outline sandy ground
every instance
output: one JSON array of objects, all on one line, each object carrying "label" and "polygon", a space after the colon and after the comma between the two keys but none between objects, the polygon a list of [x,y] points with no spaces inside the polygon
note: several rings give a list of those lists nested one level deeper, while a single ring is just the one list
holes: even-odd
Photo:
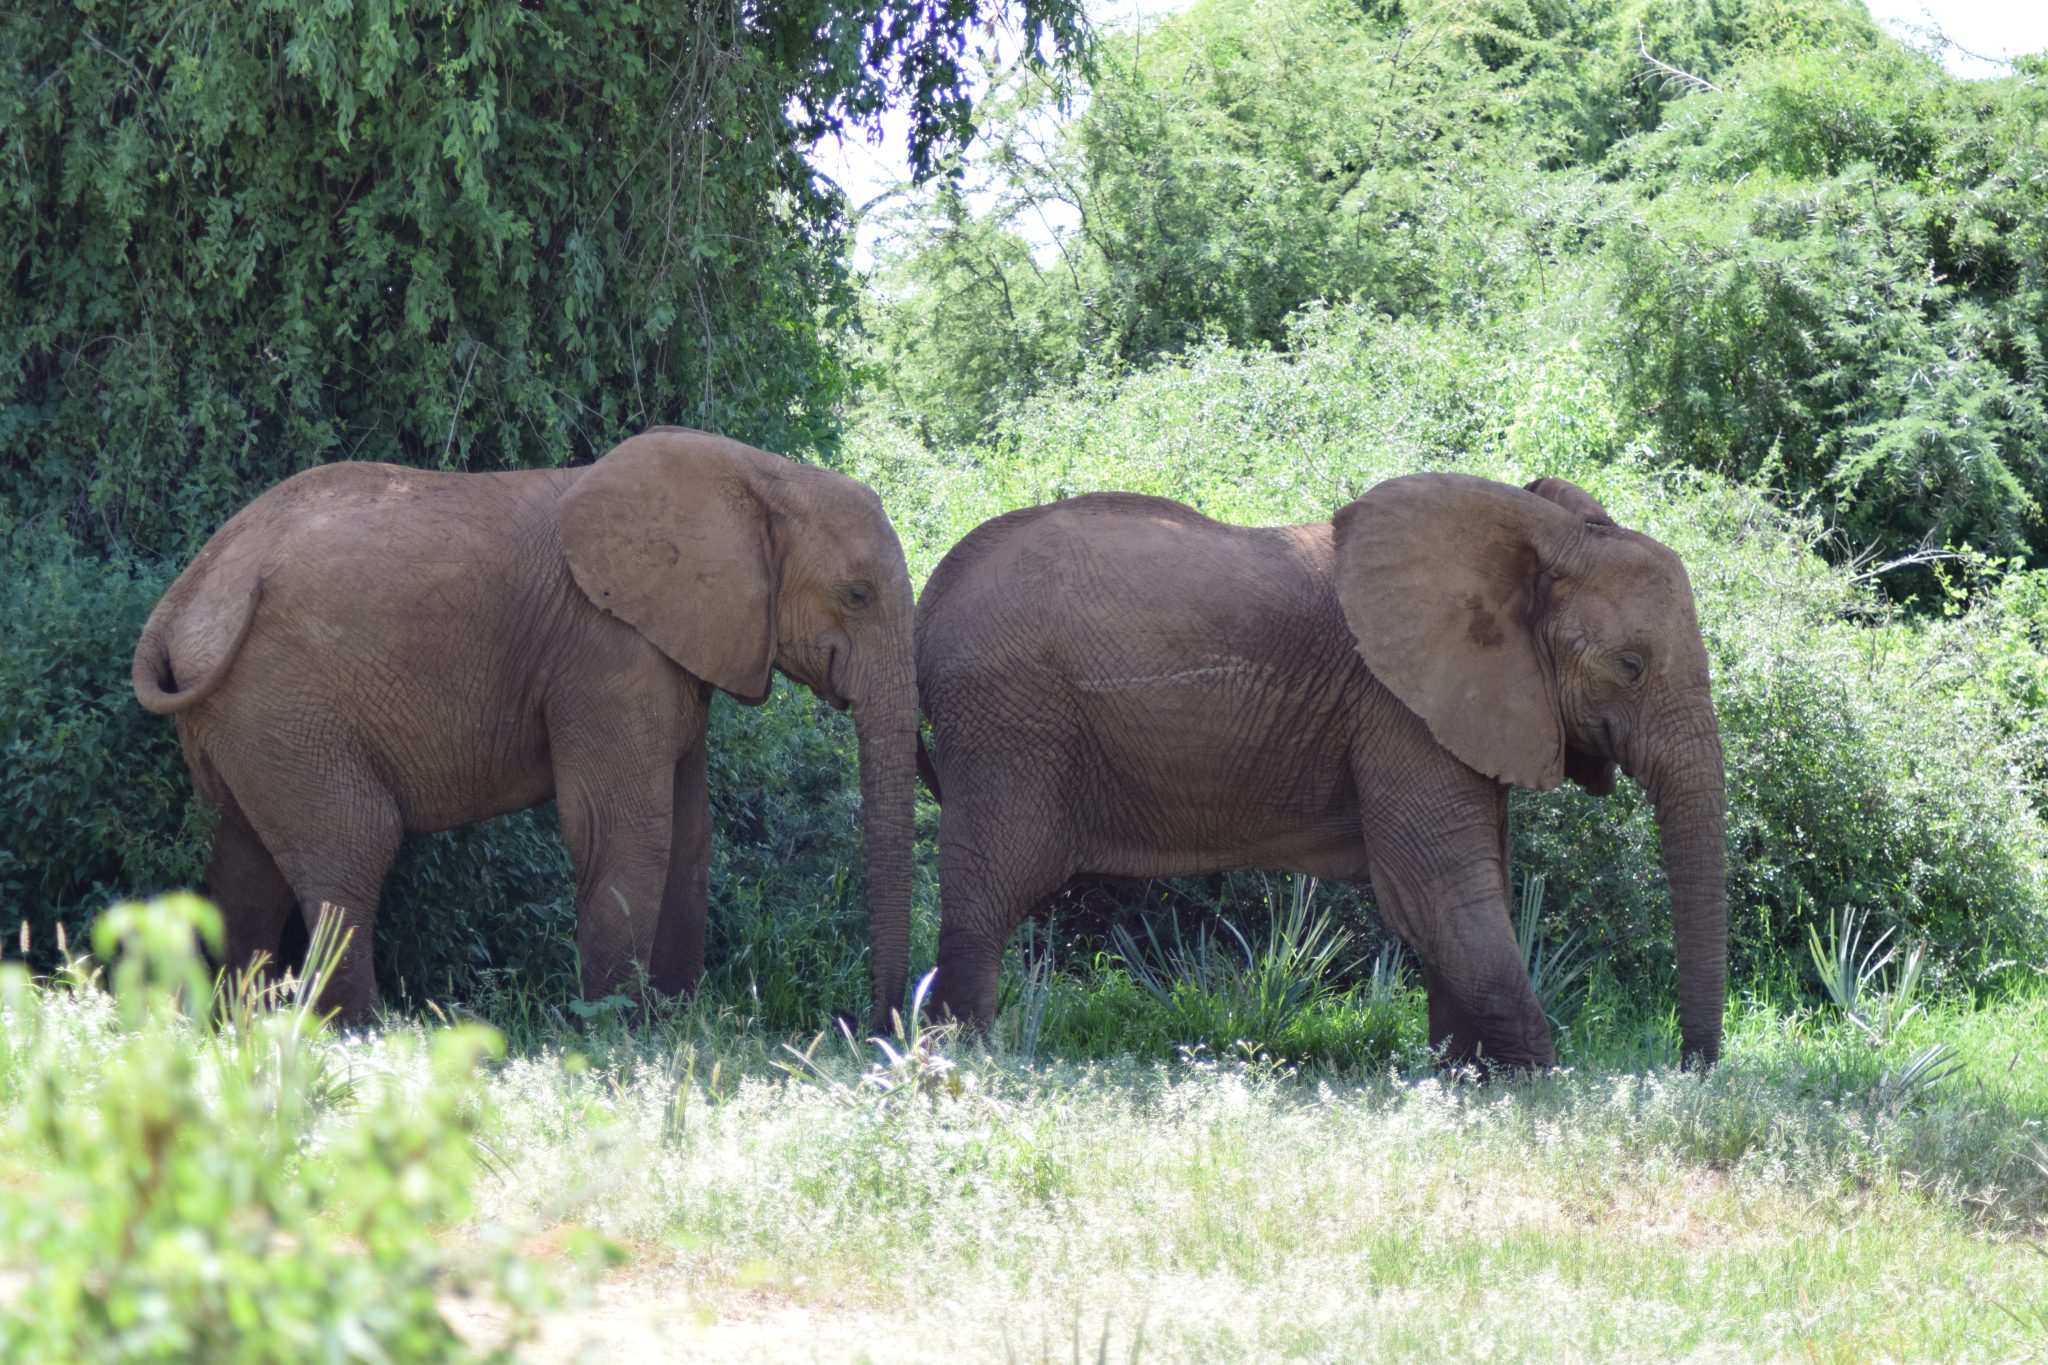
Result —
[{"label": "sandy ground", "polygon": [[[541,1317],[539,1334],[516,1350],[518,1360],[544,1365],[584,1362],[687,1360],[694,1362],[855,1362],[871,1358],[899,1360],[915,1353],[913,1344],[903,1340],[903,1324],[855,1311],[827,1316],[765,1291],[750,1291],[721,1296],[715,1309],[662,1286],[655,1276],[628,1273],[607,1277],[578,1302]],[[496,1305],[453,1298],[442,1305],[445,1318],[474,1347],[486,1350],[503,1342],[508,1314]]]}]

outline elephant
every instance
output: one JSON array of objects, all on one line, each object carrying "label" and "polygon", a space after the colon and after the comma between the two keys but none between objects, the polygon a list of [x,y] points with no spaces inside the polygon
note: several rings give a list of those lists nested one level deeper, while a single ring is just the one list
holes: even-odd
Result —
[{"label": "elephant", "polygon": [[703,971],[708,894],[707,721],[712,688],[759,705],[778,670],[853,718],[858,743],[874,1010],[884,1024],[901,1003],[907,974],[917,732],[910,581],[897,535],[875,492],[853,479],[691,428],[657,427],[627,439],[587,467],[480,473],[433,472],[386,464],[334,462],[294,475],[249,503],[213,536],[155,606],[133,655],[132,689],[148,711],[173,715],[197,794],[220,815],[205,883],[223,911],[229,965],[277,950],[295,907],[309,927],[323,902],[339,907],[349,938],[321,1003],[352,1025],[367,1021],[378,1003],[369,947],[382,883],[404,836],[451,828],[554,800],[576,878],[576,940],[586,996],[692,991]]},{"label": "elephant", "polygon": [[1272,528],[1227,526],[1163,497],[1097,492],[1000,516],[971,531],[936,565],[917,602],[917,682],[932,741],[919,758],[940,797],[941,924],[933,1007],[985,1029],[995,1014],[1001,953],[1015,927],[1078,875],[1141,879],[1263,867],[1370,884],[1383,920],[1420,958],[1432,1042],[1451,1061],[1522,1070],[1556,1063],[1550,1027],[1523,967],[1510,920],[1509,787],[1554,788],[1564,777],[1603,797],[1614,789],[1617,766],[1646,788],[1659,821],[1676,935],[1683,1062],[1710,1066],[1718,1057],[1727,962],[1725,773],[1705,650],[1686,571],[1670,548],[1614,523],[1591,494],[1556,478],[1521,487],[1456,473],[1417,473],[1382,482],[1323,522]]}]

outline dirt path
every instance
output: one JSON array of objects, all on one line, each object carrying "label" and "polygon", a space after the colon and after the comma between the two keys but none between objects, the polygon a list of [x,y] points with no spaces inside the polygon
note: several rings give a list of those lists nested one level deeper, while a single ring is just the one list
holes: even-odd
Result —
[{"label": "dirt path", "polygon": [[[517,1359],[537,1365],[566,1365],[570,1362],[686,1360],[736,1365],[742,1362],[855,1362],[866,1358],[904,1360],[918,1353],[903,1324],[862,1312],[824,1314],[765,1291],[743,1291],[721,1296],[714,1307],[663,1286],[659,1278],[641,1272],[605,1278],[583,1301],[542,1317],[538,1335],[517,1350]],[[474,1348],[487,1349],[503,1341],[509,1315],[494,1304],[452,1299],[442,1305],[447,1320]]]}]

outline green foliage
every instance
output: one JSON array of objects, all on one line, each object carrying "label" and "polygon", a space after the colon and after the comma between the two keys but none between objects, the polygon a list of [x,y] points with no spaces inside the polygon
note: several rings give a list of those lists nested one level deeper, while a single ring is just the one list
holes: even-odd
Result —
[{"label": "green foliage", "polygon": [[1362,983],[1343,985],[1339,977],[1352,936],[1323,909],[1314,908],[1316,881],[1296,874],[1285,898],[1269,897],[1267,933],[1256,946],[1225,918],[1202,923],[1189,936],[1173,916],[1162,936],[1160,925],[1147,922],[1140,937],[1119,925],[1114,935],[1120,967],[1151,1005],[1148,1033],[1177,1047],[1199,1045],[1219,1054],[1235,1049],[1301,1061],[1329,1061],[1353,1065],[1391,1057],[1413,1011],[1396,958],[1386,962]]},{"label": "green foliage", "polygon": [[133,888],[193,884],[199,873],[211,827],[193,801],[172,725],[139,709],[129,687],[127,661],[146,616],[169,579],[166,571],[121,557],[100,560],[61,535],[38,530],[14,533],[0,550],[0,736],[0,904],[29,919],[37,946],[47,953],[61,919],[80,943],[90,914]]},{"label": "green foliage", "polygon": [[[1293,317],[1320,300],[1441,326],[1511,320],[1585,347],[1621,390],[1620,437],[1647,439],[1661,459],[1753,479],[1835,513],[1853,549],[1967,541],[2004,555],[2048,550],[2040,508],[2048,482],[2043,179],[2045,101],[2038,77],[1966,85],[1880,33],[1860,7],[1837,0],[1739,0],[1691,7],[1618,0],[1572,6],[1521,0],[1366,7],[1214,0],[1105,47],[1083,109],[1048,133],[1056,89],[1021,80],[1010,104],[992,101],[987,151],[968,165],[986,211],[963,216],[957,189],[929,197],[899,230],[866,321],[887,365],[873,389],[932,442],[987,438],[1003,405],[1074,376],[1077,356],[1143,363],[1217,337],[1238,348],[1293,345]],[[1080,226],[1040,261],[1018,235],[1049,204],[1065,204]]]},{"label": "green foliage", "polygon": [[1514,925],[1520,959],[1542,1010],[1554,1028],[1563,1027],[1575,1015],[1589,985],[1586,976],[1592,964],[1583,929],[1569,932],[1556,942],[1545,938],[1540,929],[1544,884],[1542,875],[1524,878]]},{"label": "green foliage", "polygon": [[2048,153],[2048,97],[2034,80],[1965,86],[1919,56],[1889,47],[1849,57],[1837,48],[1772,55],[1740,73],[1741,86],[1690,100],[1659,130],[1617,150],[1611,171],[1659,191],[1615,242],[1616,358],[1628,398],[1648,414],[1666,456],[1817,497],[1836,510],[1855,543],[1908,547],[1921,538],[2038,555],[2044,547],[2040,502],[2048,480],[2048,369],[2043,362],[2048,293],[2048,192],[2033,170]]},{"label": "green foliage", "polygon": [[[503,1046],[489,1030],[466,1027],[437,1035],[422,1085],[396,1079],[338,1083],[353,1068],[308,1007],[339,947],[328,937],[279,1008],[250,977],[217,995],[194,935],[217,947],[221,928],[214,908],[188,895],[110,909],[93,929],[94,952],[113,965],[110,996],[95,969],[74,961],[59,978],[37,986],[18,963],[0,967],[0,1087],[10,1114],[0,1151],[37,1166],[34,1180],[10,1180],[0,1206],[0,1257],[26,1275],[0,1312],[0,1350],[10,1359],[444,1360],[472,1355],[441,1314],[440,1297],[453,1288],[485,1284],[521,1326],[541,1289],[526,1264],[499,1250],[458,1257],[436,1239],[470,1211],[485,1111],[478,1064]],[[230,1022],[214,1032],[216,1009]]]},{"label": "green foliage", "polygon": [[[649,423],[684,420],[795,451],[825,443],[844,374],[831,328],[851,300],[836,249],[841,201],[801,160],[808,138],[874,117],[890,97],[907,97],[921,156],[946,145],[966,119],[961,37],[984,18],[979,5],[886,0],[860,5],[643,5],[634,0],[339,5],[255,0],[197,8],[161,3],[12,10],[0,23],[0,151],[12,169],[0,206],[0,244],[12,266],[0,300],[0,509],[61,511],[103,544],[186,553],[254,492],[301,467],[343,457],[462,469],[564,464]],[[1030,50],[1072,56],[1084,40],[1077,5],[1035,0],[1022,7]]]},{"label": "green foliage", "polygon": [[906,414],[923,442],[958,443],[986,436],[997,412],[1051,381],[1070,377],[1081,368],[1084,331],[1078,298],[1045,278],[1059,267],[1040,265],[1024,237],[994,218],[972,215],[957,184],[941,183],[932,190],[932,206],[908,228],[914,242],[914,280],[885,271],[862,300],[869,322],[864,374],[871,393],[884,394]]},{"label": "green foliage", "polygon": [[[1006,974],[1007,997],[998,1033],[1006,1045],[1025,1057],[1130,1055],[1167,1059],[1200,1053],[1338,1068],[1367,1067],[1416,1057],[1423,1046],[1421,1000],[1406,975],[1399,945],[1388,940],[1368,967],[1355,958],[1353,932],[1342,923],[1341,910],[1315,905],[1316,881],[1296,875],[1280,895],[1264,879],[1260,903],[1191,908],[1192,930],[1183,926],[1180,909],[1113,924],[1108,936],[1114,951],[1098,951],[1090,960],[1059,965],[1057,940],[1029,929]],[[1231,921],[1242,912],[1265,920],[1264,932],[1250,938]]]},{"label": "green foliage", "polygon": [[[1881,931],[1865,949],[1861,939],[1867,920],[1860,912],[1845,908],[1831,924],[1831,944],[1824,948],[1818,928],[1809,927],[1809,951],[1825,992],[1847,1019],[1879,1043],[1889,1042],[1921,1006],[1914,1001],[1926,959],[1926,944],[1922,939],[1905,946],[1903,959],[1898,944],[1886,947],[1893,931]],[[1895,960],[1900,964],[1888,986],[1882,974]]]}]

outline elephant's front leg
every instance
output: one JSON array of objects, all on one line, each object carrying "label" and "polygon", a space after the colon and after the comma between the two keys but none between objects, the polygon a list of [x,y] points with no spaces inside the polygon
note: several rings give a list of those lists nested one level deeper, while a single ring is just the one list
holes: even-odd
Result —
[{"label": "elephant's front leg", "polygon": [[577,942],[584,998],[595,1000],[619,993],[637,998],[641,979],[651,977],[651,959],[662,911],[669,855],[674,764],[629,764],[622,755],[597,752],[564,756],[557,750],[557,797],[563,834],[577,878]]},{"label": "elephant's front leg", "polygon": [[1431,1041],[1450,1061],[1519,1068],[1549,1067],[1556,1063],[1549,1025],[1524,968],[1509,916],[1505,789],[1444,756],[1442,765],[1419,782],[1413,773],[1397,786],[1361,771],[1361,797],[1372,884],[1384,921],[1420,956],[1428,998]]},{"label": "elephant's front leg", "polygon": [[650,974],[653,987],[673,997],[695,991],[704,968],[708,913],[708,874],[711,848],[706,743],[702,736],[675,766],[672,796],[672,822],[661,914],[656,934]]}]

